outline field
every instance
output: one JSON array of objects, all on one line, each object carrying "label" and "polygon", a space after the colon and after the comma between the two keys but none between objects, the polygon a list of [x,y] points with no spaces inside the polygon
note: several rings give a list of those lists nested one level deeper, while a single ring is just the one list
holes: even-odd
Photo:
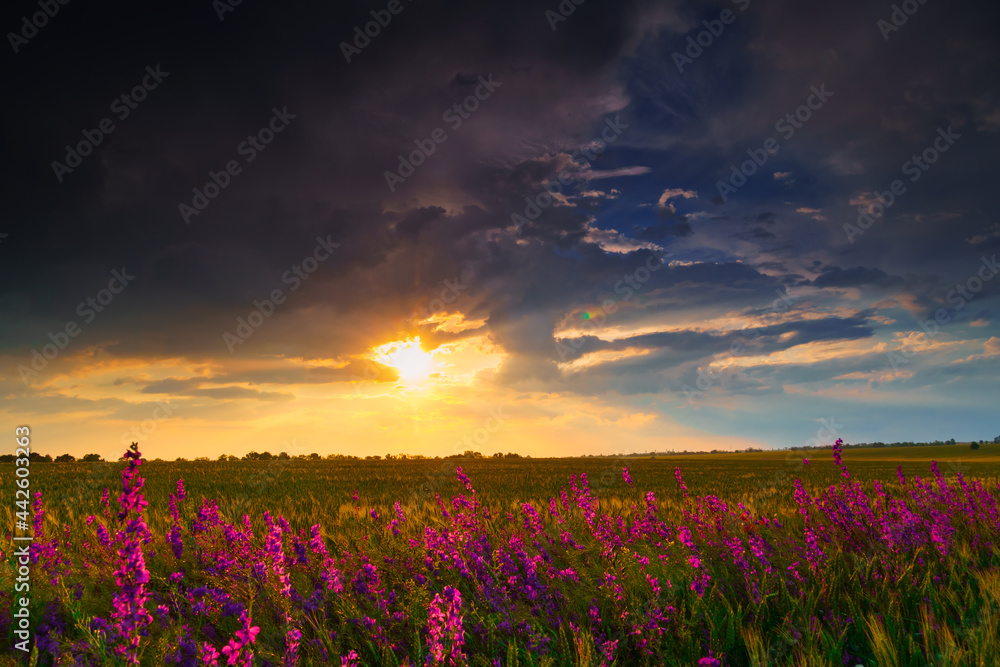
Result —
[{"label": "field", "polygon": [[[38,645],[37,664],[317,665],[322,664],[616,665],[639,664],[716,665],[991,665],[1000,653],[1000,445],[844,450],[808,451],[610,459],[293,460],[206,462],[33,463],[30,470],[35,541],[31,552],[30,629]],[[2,548],[0,609],[13,608],[18,546],[8,529]],[[9,614],[3,614],[0,633],[8,637],[0,662],[25,664]],[[14,507],[6,508],[5,526],[15,525]]]}]

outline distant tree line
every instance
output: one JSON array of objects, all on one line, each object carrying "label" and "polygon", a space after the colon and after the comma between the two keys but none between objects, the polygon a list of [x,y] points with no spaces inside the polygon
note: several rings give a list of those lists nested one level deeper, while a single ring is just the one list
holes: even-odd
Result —
[{"label": "distant tree line", "polygon": [[[643,458],[663,456],[748,453],[757,453],[767,451],[801,451],[827,449],[831,446],[825,446],[795,446],[772,450],[767,450],[751,447],[735,450],[728,450],[714,449],[709,451],[701,450],[692,451],[686,450],[679,451],[673,450],[623,454],[586,454],[583,458]],[[906,441],[887,443],[883,442],[861,443],[843,443],[843,449],[865,448],[910,447],[955,445],[959,443],[953,438],[948,440],[939,440],[931,442],[918,442]],[[982,445],[990,444],[985,440],[970,442],[971,449],[977,449]],[[992,439],[992,444],[1000,444],[1000,435]]]},{"label": "distant tree line", "polygon": [[[220,462],[289,460],[308,461],[319,461],[325,459],[319,453],[312,453],[292,456],[286,452],[275,453],[251,451],[242,457],[224,454],[215,459]],[[587,455],[584,458],[618,458],[713,454],[756,453],[767,451],[778,451],[750,447],[742,450],[679,451],[671,450],[643,453]],[[863,448],[882,448],[957,445],[957,441],[953,438],[945,441],[921,442],[908,441],[887,443],[882,442],[843,444],[844,449]],[[78,459],[70,454],[63,454],[54,458],[50,455],[41,455],[33,451],[29,456],[30,462],[50,462],[63,463],[80,461],[85,463],[104,462],[99,454],[88,454]],[[445,456],[445,460],[464,459],[531,459],[530,455],[497,452],[488,457],[481,452],[467,449],[464,453]],[[416,454],[385,454],[384,461],[425,460],[442,460],[439,456],[432,457]],[[338,461],[383,460],[383,456],[371,455],[363,457],[341,454],[328,454],[325,460]],[[990,442],[983,440],[970,442],[970,449],[979,449],[981,445],[1000,444],[1000,435]],[[12,463],[17,457],[13,454],[2,454],[0,458],[0,463]],[[793,451],[824,449],[825,447],[794,446],[786,449]],[[210,462],[208,457],[195,457],[194,462]],[[180,457],[175,462],[185,462],[189,459]]]},{"label": "distant tree line", "polygon": [[[289,460],[310,461],[319,461],[324,459],[319,453],[312,453],[293,456],[284,451],[274,455],[267,451],[259,453],[253,450],[242,457],[225,454],[220,455],[216,460],[220,462]],[[30,462],[50,462],[63,463],[80,461],[85,462],[104,462],[103,458],[97,454],[88,454],[79,459],[70,454],[60,455],[54,458],[50,455],[41,455],[33,451],[29,456]],[[389,461],[398,460],[442,460],[437,456],[433,457],[417,454],[388,454],[383,459]],[[330,454],[324,460],[338,461],[382,460],[383,457],[378,455],[362,457],[342,454]],[[463,454],[457,454],[444,457],[444,459],[487,459],[483,453],[467,449]],[[512,459],[531,458],[530,455],[497,452],[488,458],[495,459]],[[0,455],[0,463],[14,461],[16,457],[12,454]],[[207,457],[195,457],[192,461],[205,462],[212,460]],[[185,462],[190,460],[179,456],[175,462]],[[156,462],[163,459],[151,459]]]},{"label": "distant tree line", "polygon": [[[40,462],[73,462],[77,460],[73,455],[65,454],[58,456],[54,459],[51,455],[42,455],[36,452],[29,453],[29,460],[31,463]],[[104,460],[99,454],[87,454],[79,460],[83,462],[100,462]],[[0,456],[0,463],[9,463],[15,461],[16,458],[24,458],[11,454],[4,454]]]}]

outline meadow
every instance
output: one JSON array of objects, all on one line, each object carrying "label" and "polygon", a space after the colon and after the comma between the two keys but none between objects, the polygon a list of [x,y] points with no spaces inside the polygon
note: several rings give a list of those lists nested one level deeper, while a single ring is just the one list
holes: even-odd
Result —
[{"label": "meadow", "polygon": [[[51,665],[632,665],[991,665],[1000,662],[1000,445],[945,446],[615,458],[398,460],[142,461],[137,451],[119,463],[32,463],[30,628],[36,651],[29,657],[17,650],[12,615],[0,615],[0,663]],[[17,544],[8,528],[0,545],[0,609],[13,608]],[[14,526],[16,509],[8,504],[4,526]],[[14,498],[7,474],[2,487]]]}]

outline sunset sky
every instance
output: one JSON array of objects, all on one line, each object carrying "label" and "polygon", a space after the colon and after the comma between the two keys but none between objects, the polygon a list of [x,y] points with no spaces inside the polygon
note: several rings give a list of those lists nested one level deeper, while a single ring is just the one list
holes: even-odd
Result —
[{"label": "sunset sky", "polygon": [[35,1],[4,6],[6,96],[0,243],[0,412],[8,429],[29,424],[40,453],[116,456],[133,440],[150,459],[248,452],[447,455],[471,449],[547,456],[694,449],[796,446],[842,436],[847,442],[992,438],[1000,433],[1000,232],[1000,90],[997,85],[1000,9],[984,2],[913,2],[910,15],[886,2],[511,2],[228,3],[224,0],[108,7],[72,1],[35,28]]}]

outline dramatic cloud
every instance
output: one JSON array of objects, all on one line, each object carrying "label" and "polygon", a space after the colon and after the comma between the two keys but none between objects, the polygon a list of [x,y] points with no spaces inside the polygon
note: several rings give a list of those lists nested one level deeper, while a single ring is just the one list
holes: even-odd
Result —
[{"label": "dramatic cloud", "polygon": [[[12,101],[3,134],[5,228],[0,229],[0,382],[6,417],[46,424],[52,454],[118,446],[119,435],[169,408],[149,440],[153,457],[272,450],[293,436],[315,451],[447,453],[498,408],[508,417],[484,449],[546,454],[800,444],[815,435],[817,419],[835,415],[847,440],[994,437],[997,398],[1000,226],[993,182],[1000,153],[1000,102],[995,93],[1000,9],[979,3],[927,4],[886,40],[877,24],[892,8],[853,0],[845,4],[751,3],[697,56],[686,52],[715,3],[638,1],[582,4],[554,30],[538,3],[410,5],[365,45],[356,45],[354,28],[372,20],[366,3],[308,3],[292,9],[242,3],[221,20],[210,3],[179,3],[154,12],[90,10],[70,5],[4,65]],[[396,341],[405,353],[389,362],[374,350]]]}]

